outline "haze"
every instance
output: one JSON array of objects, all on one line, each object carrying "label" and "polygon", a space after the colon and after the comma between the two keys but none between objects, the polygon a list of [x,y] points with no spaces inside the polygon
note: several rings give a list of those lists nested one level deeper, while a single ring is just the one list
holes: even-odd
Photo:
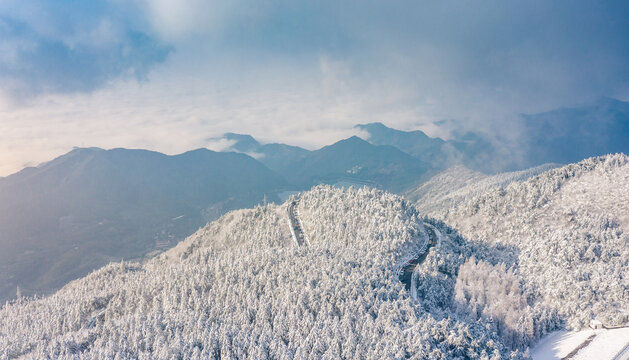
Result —
[{"label": "haze", "polygon": [[433,136],[448,137],[452,127],[505,130],[515,115],[587,103],[604,96],[628,101],[629,7],[626,2],[549,1],[506,2],[400,1],[393,3],[319,1],[315,3],[282,1],[245,2],[241,1],[88,1],[1,1],[0,7],[0,177],[67,152],[74,146],[145,148],[172,154],[200,147],[221,147],[209,140],[227,131],[252,134],[262,141],[277,141],[313,149],[354,134],[353,124],[379,121],[400,129],[421,129]]}]

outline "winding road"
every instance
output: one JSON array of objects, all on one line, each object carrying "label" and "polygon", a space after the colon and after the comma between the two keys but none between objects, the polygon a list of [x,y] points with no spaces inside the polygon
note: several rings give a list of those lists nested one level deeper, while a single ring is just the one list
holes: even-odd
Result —
[{"label": "winding road", "polygon": [[[440,243],[441,239],[441,235],[437,229],[431,224],[425,223],[423,225],[427,235],[425,243],[422,246],[422,251],[418,252],[416,256],[412,257],[402,264],[398,271],[399,280],[405,284],[406,291],[416,287],[414,283],[416,276],[413,276],[415,272],[416,266],[424,262],[431,247]],[[298,206],[299,202],[299,198],[297,197],[290,201],[287,207],[290,228],[293,239],[298,246],[306,246],[310,244],[304,231],[303,226],[299,218]]]},{"label": "winding road", "polygon": [[415,278],[413,275],[417,266],[425,260],[431,247],[439,243],[440,241],[441,235],[435,227],[424,222],[424,228],[428,235],[427,241],[423,246],[424,250],[415,257],[408,260],[401,268],[399,275],[400,281],[404,283],[407,291],[415,287],[413,283]]},{"label": "winding road", "polygon": [[299,198],[296,198],[290,202],[287,209],[290,225],[290,229],[294,240],[298,246],[303,246],[308,245],[308,241],[299,218],[298,210],[298,206]]}]

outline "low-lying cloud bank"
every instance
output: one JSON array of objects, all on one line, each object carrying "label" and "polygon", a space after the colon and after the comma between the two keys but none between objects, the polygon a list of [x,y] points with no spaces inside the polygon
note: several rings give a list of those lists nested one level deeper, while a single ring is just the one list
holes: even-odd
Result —
[{"label": "low-lying cloud bank", "polygon": [[[353,124],[380,121],[401,129],[420,128],[437,137],[447,135],[452,127],[472,129],[501,129],[510,127],[517,113],[530,113],[587,102],[602,96],[629,99],[629,48],[623,36],[629,28],[628,4],[618,1],[594,4],[586,1],[534,2],[515,4],[493,1],[468,5],[447,1],[437,3],[402,1],[391,4],[360,4],[321,1],[316,4],[284,1],[252,3],[241,1],[98,0],[83,4],[65,0],[50,4],[42,0],[10,1],[0,3],[0,142],[2,149],[0,175],[15,171],[25,164],[46,160],[75,146],[142,147],[168,152],[178,152],[204,145],[203,140],[226,131],[252,134],[262,140],[277,141],[314,148],[348,136]],[[458,119],[449,128],[436,121]]]}]

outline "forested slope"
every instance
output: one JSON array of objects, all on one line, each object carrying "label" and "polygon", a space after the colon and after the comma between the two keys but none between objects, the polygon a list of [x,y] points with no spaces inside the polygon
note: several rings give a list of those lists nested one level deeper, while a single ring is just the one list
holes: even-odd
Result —
[{"label": "forested slope", "polygon": [[457,267],[473,253],[473,247],[442,224],[432,222],[443,234],[443,239],[426,260],[421,276],[432,281],[425,281],[417,300],[413,300],[393,271],[406,253],[414,251],[426,238],[424,221],[415,208],[400,197],[374,190],[335,189],[327,186],[320,186],[302,195],[299,203],[301,219],[310,238],[310,246],[297,247],[291,242],[285,204],[231,212],[200,230],[174,249],[144,264],[121,263],[112,264],[68,285],[54,295],[41,299],[21,299],[0,309],[0,358],[32,357],[37,358],[252,358],[328,358],[426,358],[437,359],[507,357],[512,352],[484,322],[461,320],[451,311]]},{"label": "forested slope", "polygon": [[530,297],[539,299],[550,309],[559,313],[568,326],[577,329],[586,325],[590,319],[597,318],[607,325],[627,324],[629,311],[629,174],[629,158],[622,153],[589,159],[543,173],[523,182],[515,182],[505,187],[490,191],[446,212],[443,219],[471,241],[489,246],[506,248],[500,256],[505,264],[521,278],[522,284]]},{"label": "forested slope", "polygon": [[430,216],[441,217],[445,211],[460,204],[471,200],[475,197],[494,189],[507,186],[510,182],[522,181],[558,166],[557,164],[546,164],[529,169],[518,171],[489,175],[470,169],[462,165],[454,166],[434,176],[424,183],[406,193],[405,197],[415,202],[419,210],[423,213]]},{"label": "forested slope", "polygon": [[[593,316],[613,325],[626,321],[628,252],[627,244],[628,160],[624,154],[585,160],[479,196],[445,214],[443,222],[423,217],[413,204],[396,195],[372,189],[338,189],[321,185],[299,196],[299,217],[311,245],[297,247],[290,235],[286,203],[230,212],[167,252],[143,264],[127,263],[112,264],[68,285],[54,295],[41,299],[19,299],[0,308],[0,358],[12,358],[203,358],[376,358],[462,359],[467,358],[527,358],[527,347],[545,334],[562,326],[582,327]],[[406,291],[396,272],[401,264],[422,250],[429,232],[436,237],[426,257],[413,274],[415,286]],[[460,232],[445,224],[460,226]]]}]

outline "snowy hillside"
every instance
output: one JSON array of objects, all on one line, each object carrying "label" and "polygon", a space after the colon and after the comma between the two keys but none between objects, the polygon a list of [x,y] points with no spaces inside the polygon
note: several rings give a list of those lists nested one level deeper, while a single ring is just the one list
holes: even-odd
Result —
[{"label": "snowy hillside", "polygon": [[[530,346],[547,334],[567,326],[581,329],[593,316],[608,325],[625,323],[628,297],[626,277],[629,258],[626,233],[629,193],[629,160],[624,154],[592,159],[550,171],[479,196],[445,214],[446,223],[458,225],[460,232],[440,221],[423,217],[413,204],[396,195],[372,189],[340,189],[321,185],[284,203],[231,212],[203,228],[171,250],[143,264],[129,263],[111,264],[43,299],[19,299],[0,308],[0,358],[149,358],[393,358],[455,359],[460,358],[528,358]],[[289,212],[295,206],[301,229],[309,238],[305,244],[293,240]],[[401,276],[412,263],[410,278]]]},{"label": "snowy hillside", "polygon": [[[103,358],[116,355],[125,358],[277,358],[428,358],[435,359],[507,357],[511,352],[486,322],[458,319],[452,309],[456,270],[472,253],[472,247],[453,231],[434,221],[424,222],[414,207],[399,197],[375,190],[343,190],[320,186],[302,195],[299,201],[299,211],[304,228],[310,239],[310,246],[297,246],[290,238],[286,204],[231,212],[203,228],[175,248],[144,264],[112,264],[68,285],[50,297],[33,300],[21,299],[0,309],[0,358]],[[414,300],[399,280],[395,268],[426,243],[428,230],[437,237],[424,263],[417,267],[416,276],[421,284]]]},{"label": "snowy hillside", "polygon": [[518,181],[522,181],[558,166],[553,164],[548,164],[524,170],[504,173],[494,175],[487,175],[483,173],[472,170],[462,165],[454,166],[436,175],[418,187],[406,193],[406,197],[416,202],[418,209],[423,213],[430,216],[440,216],[444,211],[471,199],[494,188],[503,187],[512,182]]},{"label": "snowy hillside", "polygon": [[517,182],[479,196],[447,212],[444,217],[445,222],[458,229],[463,236],[475,242],[503,249],[494,255],[514,271],[521,279],[522,285],[531,298],[538,299],[551,310],[557,312],[569,328],[578,329],[586,326],[591,319],[597,319],[607,326],[627,324],[629,320],[629,280],[626,275],[629,271],[629,158],[621,154],[589,159],[543,173],[523,182]]}]

